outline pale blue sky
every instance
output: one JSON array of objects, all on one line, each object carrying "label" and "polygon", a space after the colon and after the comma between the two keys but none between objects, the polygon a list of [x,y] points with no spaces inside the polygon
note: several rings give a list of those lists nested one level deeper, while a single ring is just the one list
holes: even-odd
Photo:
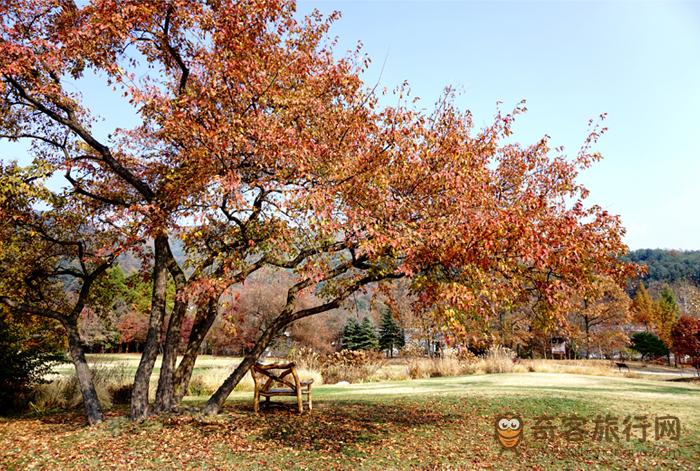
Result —
[{"label": "pale blue sky", "polygon": [[[473,111],[477,126],[488,124],[499,99],[507,110],[525,98],[530,112],[518,119],[516,138],[529,143],[546,133],[574,154],[586,135],[587,121],[606,111],[608,131],[597,147],[606,158],[582,176],[591,191],[591,200],[620,215],[628,231],[626,239],[631,248],[655,248],[700,249],[700,220],[696,206],[700,200],[700,146],[697,114],[700,109],[700,3],[666,1],[582,2],[544,1],[540,2],[322,1],[300,1],[299,12],[340,10],[343,14],[330,33],[338,36],[340,49],[351,49],[360,39],[374,61],[365,78],[370,83],[378,81],[391,89],[406,79],[425,105],[430,106],[448,83],[462,89],[458,104]],[[106,122],[96,124],[96,132],[103,137],[115,126],[129,126],[134,122],[133,110],[118,97],[107,92],[100,80],[92,76],[71,85],[82,92],[91,109],[109,110]],[[23,145],[0,143],[0,159],[26,159]]]},{"label": "pale blue sky", "polygon": [[626,240],[632,249],[650,247],[700,249],[700,219],[697,208],[700,198],[700,134],[698,116],[700,109],[700,2],[568,2],[372,1],[300,1],[301,13],[317,8],[324,12],[338,9],[344,14],[332,31],[346,50],[361,40],[374,62],[366,80],[377,81],[382,65],[381,84],[392,87],[408,79],[415,95],[422,97],[428,106],[447,84],[457,85],[463,91],[458,103],[474,112],[476,125],[487,124],[499,99],[506,110],[525,98],[530,112],[519,118],[515,136],[527,143],[546,133],[574,154],[586,134],[587,120],[607,111],[609,130],[597,147],[606,158],[582,176],[591,191],[591,200],[620,215],[628,231]]}]

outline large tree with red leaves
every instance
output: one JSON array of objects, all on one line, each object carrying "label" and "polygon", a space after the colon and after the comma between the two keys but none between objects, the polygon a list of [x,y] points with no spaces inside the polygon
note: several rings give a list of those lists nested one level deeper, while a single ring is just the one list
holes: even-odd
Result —
[{"label": "large tree with red leaves", "polygon": [[[71,1],[3,0],[0,45],[0,137],[12,140],[29,140],[36,164],[47,170],[41,176],[64,175],[66,188],[52,193],[41,178],[21,178],[32,191],[50,192],[42,201],[49,208],[3,200],[5,239],[23,244],[26,266],[34,266],[55,283],[60,255],[47,265],[31,247],[37,240],[54,248],[57,239],[25,226],[20,243],[11,220],[38,218],[49,227],[55,214],[72,205],[91,227],[69,220],[61,231],[71,244],[88,238],[95,253],[72,251],[73,263],[85,268],[77,277],[71,288],[88,291],[93,280],[124,251],[139,251],[151,271],[152,301],[144,352],[135,377],[130,415],[139,420],[149,413],[148,389],[163,329],[166,333],[155,410],[170,410],[182,397],[204,338],[220,311],[231,309],[228,291],[262,268],[285,272],[280,306],[264,318],[249,354],[207,403],[205,412],[217,412],[235,385],[275,336],[291,322],[339,307],[353,293],[368,285],[408,277],[424,311],[458,334],[475,317],[488,318],[502,306],[537,300],[553,318],[562,314],[570,297],[598,275],[622,280],[631,270],[618,259],[625,250],[619,219],[596,206],[585,206],[586,191],[576,180],[578,172],[600,158],[589,150],[600,132],[596,127],[579,153],[571,159],[550,148],[547,137],[529,146],[507,143],[516,113],[497,114],[490,126],[476,131],[469,114],[458,109],[447,92],[429,114],[407,102],[407,89],[397,90],[398,106],[380,106],[381,97],[359,79],[367,60],[357,51],[338,59],[326,34],[335,16],[325,19],[318,14],[297,20],[294,2],[277,0],[205,1],[161,0],[94,0],[81,7]],[[104,141],[92,130],[95,118],[110,119],[109,110],[86,106],[70,81],[87,74],[100,77],[132,104],[139,123],[129,129],[115,127]],[[20,292],[1,293],[3,302],[36,313],[54,313],[32,285]],[[180,345],[182,322],[190,305],[197,311],[186,344]],[[171,312],[166,312],[166,283],[170,276],[177,290]],[[185,245],[185,261],[175,259],[170,245],[176,237]],[[183,361],[176,365],[177,349],[184,349]],[[88,413],[91,423],[102,416]]]}]

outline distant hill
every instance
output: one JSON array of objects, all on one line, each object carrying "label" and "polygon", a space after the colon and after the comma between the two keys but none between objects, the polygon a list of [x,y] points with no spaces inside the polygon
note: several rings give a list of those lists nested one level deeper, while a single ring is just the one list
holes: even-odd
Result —
[{"label": "distant hill", "polygon": [[630,252],[627,258],[631,261],[648,266],[648,274],[643,278],[646,283],[653,282],[673,283],[679,281],[686,280],[700,287],[700,251],[684,251],[657,249],[641,249]]},{"label": "distant hill", "polygon": [[[118,264],[124,272],[124,273],[128,275],[139,270],[141,266],[141,260],[135,256],[130,252],[120,256],[118,259]],[[170,241],[171,249],[175,258],[181,263],[184,261],[185,257],[183,244],[181,240],[171,236]],[[149,251],[152,251],[152,243],[148,242],[147,246]]]}]

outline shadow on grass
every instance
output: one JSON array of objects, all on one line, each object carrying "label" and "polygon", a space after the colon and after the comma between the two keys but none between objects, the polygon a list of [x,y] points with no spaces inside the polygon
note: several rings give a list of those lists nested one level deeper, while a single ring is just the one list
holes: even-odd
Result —
[{"label": "shadow on grass", "polygon": [[193,425],[203,434],[217,434],[234,429],[252,442],[273,448],[281,446],[309,450],[323,450],[341,452],[358,444],[376,442],[398,431],[446,424],[453,419],[452,414],[434,410],[421,405],[406,403],[381,405],[346,401],[322,401],[314,404],[314,410],[300,415],[295,410],[294,404],[279,402],[273,406],[261,409],[259,415],[254,413],[251,404],[242,402],[228,403],[219,420],[214,423],[204,420]]}]

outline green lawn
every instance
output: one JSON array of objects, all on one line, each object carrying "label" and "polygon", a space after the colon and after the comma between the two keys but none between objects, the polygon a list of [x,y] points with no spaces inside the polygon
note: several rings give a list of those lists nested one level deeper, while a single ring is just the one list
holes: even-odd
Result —
[{"label": "green lawn", "polygon": [[[179,415],[135,425],[123,418],[124,410],[112,410],[106,423],[92,429],[85,427],[78,413],[63,413],[0,422],[0,468],[101,469],[106,467],[148,469],[397,469],[415,467],[433,469],[446,467],[512,469],[700,469],[700,386],[692,384],[639,379],[540,373],[520,373],[336,386],[320,386],[314,391],[315,410],[300,416],[286,407],[274,407],[256,416],[251,411],[251,392],[238,392],[233,394],[225,413],[213,418]],[[502,449],[493,436],[495,415],[507,412],[520,415],[525,423],[523,441],[516,452]],[[681,422],[680,440],[654,439],[654,419],[664,416],[676,416]],[[619,424],[620,441],[593,440],[595,418],[607,415]],[[573,414],[588,421],[584,426],[585,437],[578,443],[564,437],[561,419]],[[647,441],[625,440],[623,420],[632,415],[632,426],[648,420]],[[553,417],[554,436],[549,439],[535,437],[536,419],[544,414]],[[641,428],[633,428],[634,436],[640,437]]]}]

